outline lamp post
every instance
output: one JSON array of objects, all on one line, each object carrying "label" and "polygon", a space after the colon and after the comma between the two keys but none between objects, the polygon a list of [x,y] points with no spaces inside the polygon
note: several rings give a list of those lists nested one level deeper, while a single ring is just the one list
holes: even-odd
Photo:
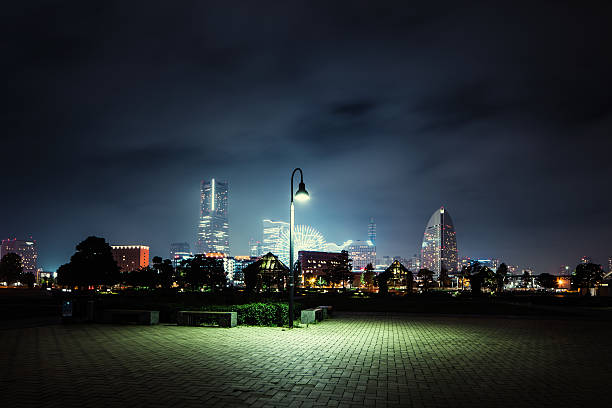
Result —
[{"label": "lamp post", "polygon": [[295,173],[298,171],[300,172],[300,181],[298,190],[295,193],[295,199],[298,201],[305,201],[309,199],[309,195],[305,188],[305,185],[303,181],[303,171],[299,168],[295,168],[292,173],[291,178],[290,199],[290,224],[289,239],[290,237],[289,248],[290,271],[289,278],[289,328],[293,328],[294,306],[294,271],[293,248],[294,213],[294,192],[293,181]]}]

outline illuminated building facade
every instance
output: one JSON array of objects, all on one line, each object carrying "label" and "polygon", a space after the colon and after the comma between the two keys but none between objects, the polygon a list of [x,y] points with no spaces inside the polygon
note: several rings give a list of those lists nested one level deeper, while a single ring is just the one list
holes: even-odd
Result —
[{"label": "illuminated building facade", "polygon": [[183,260],[190,259],[193,255],[190,250],[190,246],[188,242],[181,242],[177,243],[172,243],[170,246],[170,258],[172,262],[175,267]]},{"label": "illuminated building facade", "polygon": [[258,257],[244,256],[234,256],[234,263],[233,282],[232,282],[234,286],[244,286],[244,274],[243,270],[249,265],[257,261]]},{"label": "illuminated building facade", "polygon": [[420,257],[416,254],[414,254],[410,260],[410,262],[408,264],[409,269],[414,272],[418,272],[421,268],[421,261]]},{"label": "illuminated building facade", "polygon": [[137,270],[141,268],[149,266],[149,247],[141,245],[113,245],[111,248],[112,255],[117,264],[122,272],[128,272]]},{"label": "illuminated building facade", "polygon": [[204,180],[201,184],[201,194],[200,219],[198,227],[196,249],[197,253],[202,254],[212,252],[220,252],[226,254],[230,254],[229,235],[228,210],[228,183],[216,181],[214,178],[209,181]]},{"label": "illuminated building facade", "polygon": [[6,239],[2,241],[0,248],[0,258],[9,253],[14,253],[20,256],[23,270],[24,273],[31,273],[36,276],[38,271],[37,262],[38,255],[36,241],[31,240]]},{"label": "illuminated building facade", "polygon": [[610,258],[609,256],[608,263],[608,272],[612,272],[612,255]]},{"label": "illuminated building facade", "polygon": [[430,218],[425,230],[422,245],[422,251],[421,256],[423,268],[429,269],[438,275],[443,267],[450,273],[456,272],[458,267],[458,255],[455,229],[449,213],[441,206]]},{"label": "illuminated building facade", "polygon": [[592,258],[588,256],[585,256],[581,257],[580,263],[586,264],[591,263],[592,263]]},{"label": "illuminated building facade", "polygon": [[338,266],[345,265],[348,263],[349,256],[347,251],[343,251],[339,253],[312,251],[299,251],[298,255],[298,259],[300,263],[301,271],[303,277],[310,275],[314,275],[315,278],[326,273],[328,270]]},{"label": "illuminated building facade", "polygon": [[518,274],[520,269],[518,265],[507,265],[508,269],[508,273],[511,275],[515,275]]},{"label": "illuminated building facade", "polygon": [[352,266],[354,271],[359,271],[364,270],[366,266],[370,263],[374,266],[376,261],[376,248],[372,242],[368,240],[364,241],[357,240],[352,242],[347,248],[349,255],[350,259],[352,259]]},{"label": "illuminated building facade", "polygon": [[496,271],[500,264],[500,261],[497,259],[475,259],[468,257],[463,257],[459,259],[458,266],[457,270],[461,270],[465,267],[468,267],[477,262],[481,265],[490,269]]},{"label": "illuminated building facade", "polygon": [[467,267],[471,266],[474,261],[472,258],[468,257],[461,257],[458,261],[458,269],[459,271],[466,267]]},{"label": "illuminated building facade", "polygon": [[249,253],[250,257],[259,257],[263,255],[264,254],[263,250],[263,246],[262,242],[251,238],[249,241]]},{"label": "illuminated building facade", "polygon": [[282,237],[287,234],[289,229],[289,223],[281,221],[277,221],[266,219],[262,221],[263,230],[262,237],[263,235],[262,250],[263,254],[271,253],[278,256],[283,245],[282,242]]}]

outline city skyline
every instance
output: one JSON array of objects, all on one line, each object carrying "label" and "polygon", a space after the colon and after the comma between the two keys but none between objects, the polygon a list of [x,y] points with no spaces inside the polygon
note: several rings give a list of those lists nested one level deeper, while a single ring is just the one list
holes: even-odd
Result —
[{"label": "city skyline", "polygon": [[41,267],[53,270],[70,258],[76,244],[91,235],[103,237],[110,243],[150,245],[152,255],[166,255],[171,242],[193,241],[199,217],[199,181],[216,177],[230,182],[231,254],[249,254],[248,239],[258,234],[261,219],[288,219],[288,179],[292,168],[302,167],[311,201],[296,207],[296,224],[312,225],[333,243],[362,237],[370,216],[376,218],[376,244],[379,254],[408,257],[419,251],[423,227],[433,208],[448,207],[459,230],[460,253],[474,257],[493,258],[551,273],[587,254],[604,266],[612,251],[606,204],[612,199],[609,188],[612,115],[608,94],[612,56],[602,38],[609,38],[608,12],[599,5],[548,3],[526,4],[429,3],[345,4],[338,2],[286,5],[260,4],[234,8],[197,3],[101,6],[69,0],[64,7],[35,2],[10,4],[2,72],[10,85],[1,96],[3,168],[10,172],[2,181],[0,237],[36,238]]},{"label": "city skyline", "polygon": [[[289,223],[282,221],[273,221],[265,218],[262,222],[264,223],[261,241],[255,240],[261,245],[262,255],[268,252],[272,252],[280,258],[288,257],[287,249],[277,243],[272,247],[266,244],[266,222],[270,223],[268,228],[272,225],[280,226],[278,232],[281,236],[284,235],[287,240],[288,228]],[[201,214],[204,214],[209,208],[212,209],[214,204],[211,200],[212,194],[212,183],[220,184],[213,178],[211,182],[201,181],[200,186],[200,202]],[[363,245],[371,241],[372,236],[376,240],[376,223],[374,217],[368,217],[367,232],[368,240],[360,239],[366,234],[358,235],[355,240],[349,238],[342,241],[349,246],[356,246]],[[217,197],[216,202],[222,203],[221,214],[227,214],[229,205],[228,182],[221,182],[221,189],[215,193]],[[589,256],[583,254],[574,264],[570,261],[568,265],[572,271],[577,263],[584,263],[586,258],[600,264],[605,270],[609,270],[612,266],[612,257],[603,255],[601,262],[594,260]],[[385,252],[384,255],[376,249],[376,245],[373,245],[375,255],[373,257],[377,262],[383,258],[388,258],[392,259],[401,257],[407,260],[411,259],[410,250],[401,253]],[[551,270],[539,270],[533,267],[531,263],[526,263],[515,266],[518,272],[525,270],[534,270],[538,273],[543,273],[560,274],[559,269],[560,265],[564,268],[565,264],[555,265]],[[245,249],[234,254],[240,256],[251,255],[252,251],[251,244],[252,238],[248,238],[249,244],[244,246]],[[232,245],[232,241],[240,241],[241,238],[232,237],[230,233],[223,234],[223,240],[228,242],[228,247]],[[516,264],[512,259],[507,259],[502,255],[497,255],[492,258],[500,263],[503,262],[507,264],[511,263]],[[473,253],[468,256],[461,254],[461,258],[481,259],[482,251],[477,251],[475,256]],[[327,251],[326,247],[331,245],[335,247],[339,246],[332,241],[326,241],[324,238],[324,243],[319,250],[323,251]],[[165,257],[163,249],[158,252],[151,252],[150,257],[159,256]],[[196,230],[202,231],[202,216],[200,216]],[[224,231],[229,231],[227,224],[227,215],[225,221],[217,224],[223,226],[224,223],[227,228],[220,228]],[[437,210],[429,219],[428,228],[432,220],[440,210]],[[54,272],[57,268],[41,268],[41,270]],[[209,251],[204,251],[199,253],[216,252],[223,252],[219,250],[213,250]],[[420,261],[423,262],[422,251],[419,250]],[[171,247],[180,243],[167,243]],[[301,225],[302,228],[313,228],[306,225]],[[196,237],[195,246],[197,250],[198,240]],[[298,250],[300,249],[296,248],[295,254],[296,260]],[[229,255],[235,255],[228,252],[224,252]],[[429,267],[423,263],[422,267]],[[437,271],[434,266],[432,270]],[[183,243],[189,246],[188,242]],[[200,236],[200,232],[195,235]],[[362,262],[357,259],[357,263]],[[369,260],[364,263],[364,265],[370,261]],[[143,243],[147,240],[141,240]],[[433,267],[429,264],[430,269]],[[421,241],[424,239],[421,236]],[[423,245],[416,245],[420,247]],[[340,247],[342,249],[349,249]],[[240,244],[238,247],[242,247]],[[309,247],[309,250],[313,249]],[[361,258],[359,255],[357,258]]]}]

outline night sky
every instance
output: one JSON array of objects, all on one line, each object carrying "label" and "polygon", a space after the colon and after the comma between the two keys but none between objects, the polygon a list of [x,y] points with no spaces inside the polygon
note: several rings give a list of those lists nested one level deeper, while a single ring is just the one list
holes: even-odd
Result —
[{"label": "night sky", "polygon": [[377,218],[379,255],[410,256],[418,251],[429,216],[443,204],[455,222],[460,256],[492,257],[539,272],[556,272],[561,264],[575,265],[584,254],[603,264],[611,256],[612,96],[611,7],[604,2],[407,2],[328,2],[80,1],[12,1],[2,7],[1,169],[0,237],[32,237],[38,241],[41,266],[50,271],[67,262],[77,243],[89,235],[103,236],[112,244],[150,244],[152,255],[168,256],[170,242],[195,240],[200,180],[213,178],[230,181],[230,237],[233,255],[247,254],[249,237],[261,237],[261,218],[288,219],[289,179],[293,167],[301,167],[312,200],[296,207],[296,222],[309,224],[321,231],[328,241],[366,239],[369,216]]}]

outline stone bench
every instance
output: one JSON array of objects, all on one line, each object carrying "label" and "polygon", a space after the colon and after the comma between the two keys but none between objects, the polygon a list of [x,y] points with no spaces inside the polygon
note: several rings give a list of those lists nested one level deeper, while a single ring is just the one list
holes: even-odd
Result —
[{"label": "stone bench", "polygon": [[326,306],[317,306],[317,308],[322,309],[322,314],[323,314],[322,318],[325,319],[331,316],[333,311],[333,307],[328,305]]},{"label": "stone bench", "polygon": [[216,322],[221,327],[235,327],[237,324],[237,312],[224,312],[202,311],[179,311],[177,314],[177,325],[190,326],[198,326],[204,323],[208,323],[212,321]]},{"label": "stone bench", "polygon": [[132,310],[112,309],[108,309],[103,311],[103,321],[107,323],[116,323],[127,324],[125,323],[148,325],[159,324],[159,311],[145,310]]},{"label": "stone bench", "polygon": [[304,324],[309,324],[317,322],[315,321],[319,321],[323,320],[323,309],[319,308],[313,308],[309,309],[303,309],[301,312],[301,323]]}]

